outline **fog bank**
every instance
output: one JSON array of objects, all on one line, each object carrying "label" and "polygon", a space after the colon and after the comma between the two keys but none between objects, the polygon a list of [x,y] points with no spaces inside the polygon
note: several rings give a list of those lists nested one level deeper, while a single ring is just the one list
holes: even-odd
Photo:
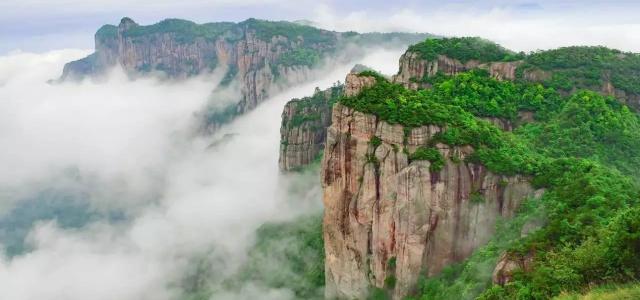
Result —
[{"label": "fog bank", "polygon": [[[26,240],[29,250],[12,257],[4,256],[0,260],[1,299],[176,299],[183,293],[180,282],[193,266],[194,257],[205,258],[214,283],[223,280],[244,262],[247,249],[253,241],[256,228],[268,221],[289,219],[320,208],[319,191],[313,189],[291,192],[300,181],[277,173],[280,115],[284,104],[292,98],[310,95],[316,86],[326,88],[344,77],[354,63],[363,63],[387,73],[395,73],[401,51],[374,51],[366,58],[321,71],[315,80],[283,91],[211,136],[197,135],[196,114],[205,106],[218,78],[215,74],[172,83],[151,78],[129,81],[121,70],[113,70],[105,83],[88,82],[50,85],[45,81],[58,76],[64,62],[81,57],[86,51],[66,50],[39,54],[16,54],[0,57],[0,161],[4,167],[0,171],[0,205],[2,218],[10,217],[26,198],[45,202],[55,194],[52,190],[74,191],[56,201],[75,201],[87,204],[87,208],[73,214],[99,212],[70,226],[61,226],[61,219],[75,216],[34,217]],[[240,293],[223,291],[215,299],[249,299],[257,296],[281,299],[291,297],[290,291],[264,290],[252,283],[243,288]],[[113,210],[123,215],[115,221],[105,216]]]}]

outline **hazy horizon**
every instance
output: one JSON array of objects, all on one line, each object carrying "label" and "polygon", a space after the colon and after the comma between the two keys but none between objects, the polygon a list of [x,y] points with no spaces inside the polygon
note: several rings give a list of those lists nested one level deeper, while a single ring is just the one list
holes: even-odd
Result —
[{"label": "hazy horizon", "polygon": [[251,17],[270,20],[308,20],[322,28],[341,31],[355,30],[360,32],[383,31],[425,32],[449,36],[478,36],[493,40],[517,51],[529,51],[571,45],[602,45],[627,51],[640,52],[640,22],[635,14],[640,8],[640,2],[620,0],[605,2],[597,1],[484,1],[480,3],[468,0],[443,1],[395,1],[391,3],[379,1],[351,1],[347,3],[332,0],[314,1],[303,0],[294,2],[281,0],[259,1],[248,0],[238,1],[209,1],[191,0],[178,2],[168,1],[102,1],[57,0],[49,1],[27,0],[7,0],[0,4],[0,53],[8,53],[17,51],[42,53],[50,50],[69,48],[93,49],[93,35],[100,26],[106,24],[116,24],[123,17],[128,16],[142,24],[152,24],[167,18],[182,18],[201,23],[216,21],[241,21]]}]

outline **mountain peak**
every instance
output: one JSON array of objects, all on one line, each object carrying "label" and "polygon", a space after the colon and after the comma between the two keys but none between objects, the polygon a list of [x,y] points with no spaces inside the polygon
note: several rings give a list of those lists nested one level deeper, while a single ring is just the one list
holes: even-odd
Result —
[{"label": "mountain peak", "polygon": [[117,27],[121,28],[126,29],[136,26],[138,26],[138,24],[130,18],[128,17],[123,17],[120,22],[119,26]]}]

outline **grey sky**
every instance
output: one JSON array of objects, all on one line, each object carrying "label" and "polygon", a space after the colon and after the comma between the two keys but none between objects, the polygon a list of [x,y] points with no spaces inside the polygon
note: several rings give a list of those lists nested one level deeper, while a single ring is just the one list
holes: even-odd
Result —
[{"label": "grey sky", "polygon": [[140,0],[136,1],[122,0],[3,0],[0,4],[0,54],[15,50],[39,52],[63,48],[93,48],[93,34],[98,27],[107,23],[116,24],[122,16],[128,16],[143,24],[153,23],[168,17],[184,18],[199,22],[216,21],[239,21],[251,17],[280,20],[308,19],[316,22],[321,26],[335,30],[378,31],[421,31],[447,35],[477,35],[492,39],[518,50],[532,50],[572,44],[601,44],[626,50],[640,52],[640,21],[634,14],[640,10],[640,2],[623,0],[601,1],[551,0],[473,1],[469,0],[427,1],[404,0],[392,1],[371,0],[367,1],[307,0],[290,1],[282,0],[211,0]]}]

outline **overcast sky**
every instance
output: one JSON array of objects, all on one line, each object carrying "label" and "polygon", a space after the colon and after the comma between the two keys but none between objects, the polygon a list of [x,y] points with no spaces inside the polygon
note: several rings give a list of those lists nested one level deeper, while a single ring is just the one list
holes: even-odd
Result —
[{"label": "overcast sky", "polygon": [[276,0],[136,0],[1,0],[0,5],[0,54],[17,50],[37,52],[63,48],[93,49],[93,32],[103,24],[117,24],[121,17],[128,16],[142,24],[150,24],[169,17],[186,18],[197,22],[218,21],[240,21],[250,17],[274,20],[295,20],[304,19],[314,21],[321,27],[342,31],[350,30],[363,31],[417,31],[448,35],[474,35],[492,39],[513,49],[526,51],[574,44],[605,45],[630,51],[640,52],[640,18],[636,15],[640,8],[640,1],[620,0],[603,1],[585,0],[515,0],[475,1],[469,0],[427,1],[399,0],[394,1],[370,0],[342,1],[334,0],[298,0],[294,1]]}]

